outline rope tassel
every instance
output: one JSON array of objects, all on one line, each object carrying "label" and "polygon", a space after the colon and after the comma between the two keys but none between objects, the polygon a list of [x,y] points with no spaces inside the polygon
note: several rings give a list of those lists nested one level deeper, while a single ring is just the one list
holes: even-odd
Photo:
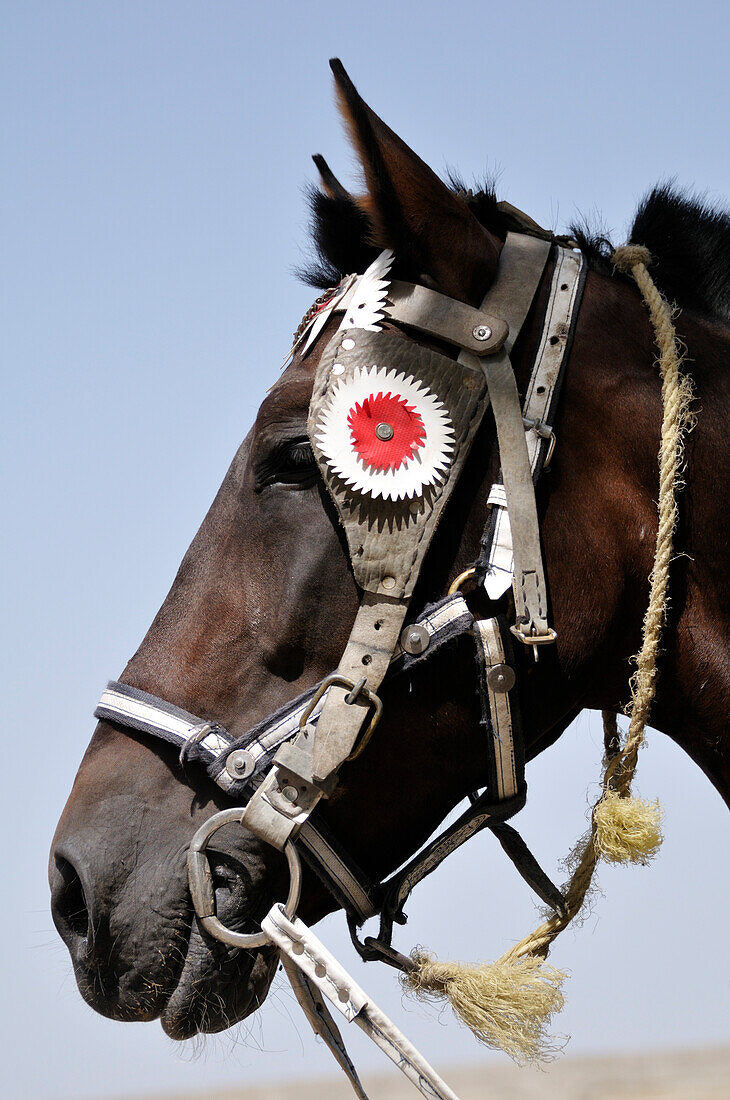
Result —
[{"label": "rope tassel", "polygon": [[492,1048],[503,1050],[519,1063],[546,1058],[559,1049],[546,1033],[552,1015],[562,1010],[564,999],[561,987],[566,974],[546,964],[542,958],[526,956],[515,961],[504,959],[472,966],[457,962],[441,962],[416,950],[411,956],[416,968],[403,976],[403,983],[409,990],[422,997],[447,999],[455,1013],[480,1041]]},{"label": "rope tassel", "polygon": [[651,802],[637,797],[623,797],[616,791],[608,789],[595,807],[594,814],[595,837],[594,842],[598,857],[609,863],[646,863],[655,856],[662,842],[661,822],[662,811],[658,801]]}]

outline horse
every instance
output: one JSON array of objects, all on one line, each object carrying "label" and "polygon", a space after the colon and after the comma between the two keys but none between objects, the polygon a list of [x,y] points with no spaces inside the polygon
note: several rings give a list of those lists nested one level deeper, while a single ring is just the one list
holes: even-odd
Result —
[{"label": "horse", "polygon": [[[306,355],[301,342],[257,413],[151,627],[121,675],[120,682],[222,726],[235,738],[336,670],[356,616],[360,593],[343,530],[316,460],[307,425],[315,372],[337,321],[332,315]],[[562,386],[551,466],[536,488],[554,639],[535,662],[529,647],[517,646],[514,657],[527,761],[548,750],[583,708],[619,712],[629,701],[630,660],[639,645],[657,532],[656,491],[661,409],[653,331],[635,284],[610,265],[608,242],[579,227],[571,229],[589,268]],[[192,834],[231,803],[224,791],[168,744],[106,718],[97,724],[53,839],[49,867],[53,920],[70,953],[80,993],[95,1010],[116,1020],[159,1020],[173,1039],[222,1030],[253,1013],[267,996],[279,956],[272,944],[234,951],[206,933],[193,911],[186,864]],[[730,542],[724,427],[730,420],[730,219],[698,200],[663,186],[643,200],[630,239],[649,248],[656,285],[679,309],[677,329],[688,355],[695,392],[696,425],[688,438],[684,489],[652,725],[681,746],[725,799],[730,802],[729,728]],[[364,174],[365,194],[353,197],[318,158],[323,187],[312,196],[315,262],[304,275],[327,296],[345,272],[364,272],[384,248],[394,252],[393,275],[476,309],[496,279],[507,233],[528,223],[487,188],[475,195],[439,178],[364,102],[339,64],[333,64],[339,104]],[[414,854],[460,801],[487,784],[482,718],[467,639],[458,636],[430,660],[382,686],[383,716],[363,752],[340,768],[338,788],[317,809],[322,819],[367,875],[378,882]],[[414,608],[437,601],[478,557],[490,491],[501,471],[494,417],[487,410],[431,544],[413,594]],[[281,853],[245,829],[226,828],[210,854],[217,915],[232,929],[254,933],[274,902],[287,894],[287,867]],[[511,356],[519,391],[524,394],[540,333],[554,261],[550,258]],[[339,906],[320,878],[305,865],[298,913],[311,924]],[[454,359],[453,346],[386,319],[381,328],[395,339]],[[494,601],[477,585],[466,596],[476,616],[492,615],[509,604],[509,592]]]}]

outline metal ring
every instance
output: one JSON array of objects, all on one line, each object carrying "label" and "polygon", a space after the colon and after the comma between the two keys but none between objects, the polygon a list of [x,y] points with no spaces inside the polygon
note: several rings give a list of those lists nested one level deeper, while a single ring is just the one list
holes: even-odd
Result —
[{"label": "metal ring", "polygon": [[458,575],[452,583],[448,590],[448,595],[450,596],[456,594],[464,584],[475,576],[476,572],[476,567],[472,566]]},{"label": "metal ring", "polygon": [[[270,937],[262,931],[257,933],[240,933],[227,928],[217,917],[212,875],[208,858],[205,850],[213,835],[221,828],[228,824],[241,824],[245,808],[237,807],[216,813],[198,829],[191,841],[187,857],[189,886],[195,912],[203,928],[217,940],[238,948],[249,949],[265,946],[271,942]],[[289,921],[294,918],[300,897],[302,873],[299,855],[292,841],[287,840],[284,849],[289,868],[290,880],[289,891],[284,911]]]}]

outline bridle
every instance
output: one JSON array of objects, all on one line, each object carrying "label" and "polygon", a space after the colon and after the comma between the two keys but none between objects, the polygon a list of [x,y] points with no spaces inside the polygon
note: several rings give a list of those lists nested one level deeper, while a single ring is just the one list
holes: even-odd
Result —
[{"label": "bridle", "polygon": [[[190,890],[199,922],[211,936],[244,950],[275,943],[297,996],[315,1031],[323,1037],[361,1097],[365,1095],[321,994],[360,1025],[427,1096],[455,1096],[296,916],[301,877],[300,853],[310,863],[346,913],[354,945],[361,957],[408,971],[414,963],[392,947],[393,924],[404,922],[403,907],[413,887],[478,830],[490,828],[525,879],[547,905],[560,913],[564,900],[508,820],[523,807],[527,795],[514,647],[526,646],[538,660],[540,648],[553,642],[534,486],[553,455],[556,410],[584,287],[586,264],[577,247],[531,230],[507,235],[493,285],[478,310],[422,286],[388,279],[393,255],[386,249],[362,276],[349,276],[308,314],[295,344],[306,357],[332,317],[343,315],[316,368],[308,428],[314,454],[346,535],[353,572],[363,596],[337,671],[236,739],[218,723],[204,721],[157,697],[120,682],[110,682],[94,714],[177,746],[182,765],[198,765],[239,805],[210,817],[191,841],[188,860]],[[315,813],[319,802],[333,794],[341,766],[364,751],[382,713],[381,684],[431,660],[437,652],[465,635],[473,639],[488,778],[486,791],[472,796],[464,814],[383,884],[369,881]],[[489,405],[495,417],[502,474],[489,493],[489,512],[477,559],[441,600],[409,616],[409,604],[427,549]],[[259,933],[236,933],[219,922],[206,848],[217,830],[234,821],[284,853],[291,869],[288,902],[272,907]],[[523,403],[520,399],[510,356],[551,257],[553,266],[542,327]],[[512,588],[513,614],[476,620],[459,588],[468,580],[483,587],[491,601]],[[458,349],[456,360],[381,329],[384,319]],[[379,934],[359,941],[358,926],[378,914]]]}]

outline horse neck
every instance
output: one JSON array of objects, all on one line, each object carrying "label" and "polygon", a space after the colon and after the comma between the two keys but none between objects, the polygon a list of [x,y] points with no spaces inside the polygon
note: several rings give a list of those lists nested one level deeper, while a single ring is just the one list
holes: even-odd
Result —
[{"label": "horse neck", "polygon": [[[657,527],[658,463],[662,410],[654,337],[646,311],[633,285],[591,273],[588,280],[556,425],[558,444],[552,470],[541,485],[542,533],[554,621],[559,637],[555,652],[533,673],[524,695],[526,726],[534,732],[527,752],[534,755],[553,740],[582,707],[622,711],[630,699],[631,657],[640,649],[642,619],[647,606]],[[697,422],[687,443],[685,480],[670,581],[670,604],[651,724],[677,741],[702,768],[726,800],[730,802],[730,750],[726,717],[730,704],[730,663],[726,654],[730,624],[730,577],[727,567],[730,521],[723,484],[724,427],[730,416],[730,333],[727,327],[682,314],[677,326],[688,349],[687,366],[695,382]],[[516,370],[523,380],[529,354],[526,350]]]}]

